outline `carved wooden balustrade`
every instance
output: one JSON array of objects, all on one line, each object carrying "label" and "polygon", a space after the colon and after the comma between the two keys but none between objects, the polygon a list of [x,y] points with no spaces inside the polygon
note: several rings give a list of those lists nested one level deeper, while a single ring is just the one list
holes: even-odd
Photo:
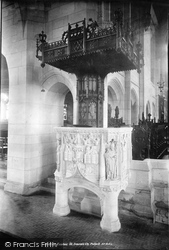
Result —
[{"label": "carved wooden balustrade", "polygon": [[57,142],[56,153],[56,162],[57,168],[55,172],[56,190],[56,198],[53,212],[61,216],[66,215],[71,211],[68,204],[68,190],[72,187],[82,187],[92,191],[100,198],[102,216],[101,227],[106,229],[112,232],[120,230],[120,223],[118,217],[118,198],[119,192],[123,189],[125,189],[128,184],[128,179],[129,169],[131,162],[131,128],[88,128],[69,128],[64,127],[55,129]]},{"label": "carved wooden balustrade", "polygon": [[92,21],[90,24],[86,25],[85,19],[76,23],[68,24],[68,30],[64,32],[60,41],[48,43],[44,40],[37,40],[37,50],[36,57],[43,62],[40,66],[44,67],[45,63],[77,75],[91,74],[98,74],[103,77],[110,72],[129,70],[136,69],[139,71],[142,66],[141,61],[143,57],[141,54],[141,50],[139,44],[134,48],[129,36],[129,34],[127,39],[122,35],[124,34],[123,27],[121,23],[121,18],[116,18],[114,22],[106,28],[102,28],[97,25],[97,23]]},{"label": "carved wooden balustrade", "polygon": [[147,119],[149,120],[142,119],[144,120],[140,121],[139,125],[135,125],[133,126],[132,137],[132,151],[133,159],[136,160],[144,160],[145,158],[160,159],[164,157],[162,156],[169,154],[169,128],[168,123],[161,122],[157,123],[156,124],[153,120]]}]

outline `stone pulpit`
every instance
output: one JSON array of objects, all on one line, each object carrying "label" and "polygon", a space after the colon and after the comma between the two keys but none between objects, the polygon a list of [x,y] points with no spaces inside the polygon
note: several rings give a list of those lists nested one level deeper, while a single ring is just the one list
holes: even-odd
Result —
[{"label": "stone pulpit", "polygon": [[100,200],[101,212],[102,218],[100,224],[101,228],[111,232],[115,232],[119,230],[121,226],[118,215],[118,196],[121,190],[124,190],[128,184],[129,170],[131,162],[131,127],[109,128],[71,127],[55,127],[57,141],[56,154],[56,163],[57,167],[55,173],[56,190],[55,191],[55,204],[53,210],[54,213],[60,216],[65,216],[69,214],[70,210],[68,202],[68,189],[75,187],[81,187],[90,190],[98,196]]}]

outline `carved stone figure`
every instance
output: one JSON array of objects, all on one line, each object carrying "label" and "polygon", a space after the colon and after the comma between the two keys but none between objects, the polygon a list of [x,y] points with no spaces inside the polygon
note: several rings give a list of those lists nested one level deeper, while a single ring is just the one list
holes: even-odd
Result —
[{"label": "carved stone figure", "polygon": [[87,164],[91,164],[91,153],[92,151],[91,146],[86,146],[86,151],[84,155],[84,163]]},{"label": "carved stone figure", "polygon": [[73,157],[73,153],[71,145],[67,144],[65,147],[64,156],[64,160],[67,161],[72,161]]},{"label": "carved stone figure", "polygon": [[97,153],[96,147],[93,146],[92,153],[92,164],[98,164],[99,162],[98,155],[98,151]]},{"label": "carved stone figure", "polygon": [[74,146],[73,148],[74,156],[73,161],[76,162],[83,162],[83,148],[80,146]]},{"label": "carved stone figure", "polygon": [[57,139],[56,154],[56,162],[57,170],[60,171],[61,157],[61,139],[59,139],[61,138]]},{"label": "carved stone figure", "polygon": [[112,139],[110,142],[109,146],[106,149],[106,151],[104,155],[105,157],[106,174],[106,179],[108,180],[112,180],[116,178],[117,176],[117,171],[116,156],[117,158],[116,153],[116,142]]},{"label": "carved stone figure", "polygon": [[96,146],[91,146],[87,145],[86,147],[86,151],[84,155],[84,163],[87,164],[98,164],[98,153],[95,147]]}]

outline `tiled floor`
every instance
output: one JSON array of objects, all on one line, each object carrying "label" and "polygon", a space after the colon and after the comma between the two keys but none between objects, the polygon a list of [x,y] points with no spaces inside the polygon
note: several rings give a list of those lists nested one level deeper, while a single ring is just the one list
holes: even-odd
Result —
[{"label": "tiled floor", "polygon": [[[1,249],[7,249],[4,245],[7,242],[12,245],[8,249],[15,249],[13,244],[17,242],[22,244],[20,247],[25,243],[32,243],[36,242],[37,249],[43,249],[38,247],[43,243],[44,250],[45,249],[52,249],[53,245],[55,250],[60,248],[55,243],[60,240],[64,242],[59,244],[65,249],[151,249],[155,250],[159,249],[164,250],[169,250],[169,229],[168,225],[161,224],[157,223],[153,224],[151,219],[141,218],[127,211],[123,210],[119,210],[119,216],[121,223],[121,228],[119,232],[115,233],[109,233],[100,229],[100,218],[88,215],[81,214],[73,211],[66,217],[59,217],[53,214],[52,210],[54,205],[54,195],[48,193],[42,192],[32,196],[23,196],[6,192],[5,193],[1,187],[0,192],[0,225]],[[7,234],[3,233],[9,233],[16,236],[12,237],[11,234],[7,239]]]},{"label": "tiled floor", "polygon": [[109,233],[100,229],[100,218],[92,216],[80,214],[72,211],[67,217],[59,217],[53,214],[52,210],[54,205],[54,196],[46,193],[37,194],[33,196],[26,196],[28,197],[10,193],[5,193],[1,188],[0,193],[0,230],[2,230],[26,239],[32,242],[36,241],[37,239],[41,241],[54,241],[58,238],[62,238],[65,245],[65,249],[124,249],[169,249],[169,229],[167,225],[157,223],[153,225],[152,220],[138,217],[126,211],[122,210],[119,211],[119,215],[122,227],[118,233]]}]

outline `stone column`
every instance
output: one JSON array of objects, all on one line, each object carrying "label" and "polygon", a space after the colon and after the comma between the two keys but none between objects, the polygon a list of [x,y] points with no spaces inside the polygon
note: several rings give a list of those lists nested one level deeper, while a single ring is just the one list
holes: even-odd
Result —
[{"label": "stone column", "polygon": [[79,118],[79,104],[78,100],[75,100],[73,104],[73,122],[74,126],[76,124],[78,124]]},{"label": "stone column", "polygon": [[[4,45],[3,50],[8,62],[9,78],[9,97],[10,101],[9,106],[8,135],[8,155],[7,178],[7,182],[4,188],[7,191],[22,194],[29,194],[38,190],[40,185],[41,180],[45,179],[49,175],[53,173],[55,165],[55,156],[53,152],[54,139],[52,134],[53,126],[43,113],[43,100],[41,94],[41,85],[40,80],[41,70],[40,65],[35,56],[35,51],[36,41],[35,36],[41,28],[41,24],[36,24],[35,22],[27,21],[24,26],[24,30],[21,22],[22,18],[18,16],[15,17],[19,19],[19,21],[12,22],[14,17],[11,12],[9,17],[11,26],[8,26],[8,31],[9,37],[4,34],[3,43]],[[51,106],[49,110],[51,113]],[[49,122],[50,126],[47,126]]]},{"label": "stone column", "polygon": [[[104,94],[103,109],[103,128],[107,128],[108,126],[108,88],[107,84],[104,83],[105,84],[104,87]],[[107,83],[107,79],[106,82]]]},{"label": "stone column", "polygon": [[120,190],[116,191],[107,190],[107,192],[104,192],[105,196],[105,197],[103,201],[103,215],[102,219],[100,223],[100,225],[103,230],[107,230],[110,232],[116,232],[120,230],[121,226],[121,224],[119,220],[118,213],[118,198]]},{"label": "stone column", "polygon": [[128,72],[125,72],[125,100],[124,104],[125,104],[124,110],[124,114],[125,124],[127,125],[131,125],[131,75],[130,71],[126,71]]},{"label": "stone column", "polygon": [[144,111],[144,105],[145,107],[144,102],[144,98],[145,100],[144,95],[144,67],[141,69],[141,73],[139,75],[139,119],[142,120],[142,114]]},{"label": "stone column", "polygon": [[63,186],[62,182],[60,182],[56,181],[55,192],[55,204],[53,209],[53,213],[54,213],[60,216],[65,216],[69,214],[70,213],[70,209],[68,203],[68,192],[67,188],[66,191]]},{"label": "stone column", "polygon": [[[25,26],[25,34],[29,34],[29,38],[22,36],[23,32],[22,30],[14,37],[12,37],[13,32],[11,32],[11,39],[7,39],[13,41],[13,46],[8,46],[10,54],[6,54],[8,61],[8,68],[10,77],[9,81],[9,100],[10,98],[9,109],[8,134],[9,135],[8,146],[8,157],[7,178],[7,182],[5,186],[6,191],[23,194],[28,194],[37,188],[40,180],[40,175],[42,176],[41,166],[40,143],[39,145],[40,140],[41,128],[39,125],[39,118],[41,98],[41,87],[39,83],[39,74],[34,62],[35,54],[34,50],[35,46],[34,33],[33,27],[28,22]],[[9,29],[17,31],[21,28],[18,23],[16,27],[11,26]],[[15,48],[15,52],[14,54],[13,48]]]},{"label": "stone column", "polygon": [[[150,26],[144,33],[142,40],[143,40],[142,45],[143,43],[144,53],[144,65],[146,65],[146,67],[143,67],[141,70],[142,72],[140,76],[140,91],[139,91],[141,96],[140,97],[142,102],[141,102],[143,113],[144,111],[144,117],[147,118],[146,115],[146,105],[149,100],[151,104],[151,98],[152,93],[150,93],[152,90],[151,85],[151,38],[152,32]],[[142,116],[142,114],[139,115]]]}]

